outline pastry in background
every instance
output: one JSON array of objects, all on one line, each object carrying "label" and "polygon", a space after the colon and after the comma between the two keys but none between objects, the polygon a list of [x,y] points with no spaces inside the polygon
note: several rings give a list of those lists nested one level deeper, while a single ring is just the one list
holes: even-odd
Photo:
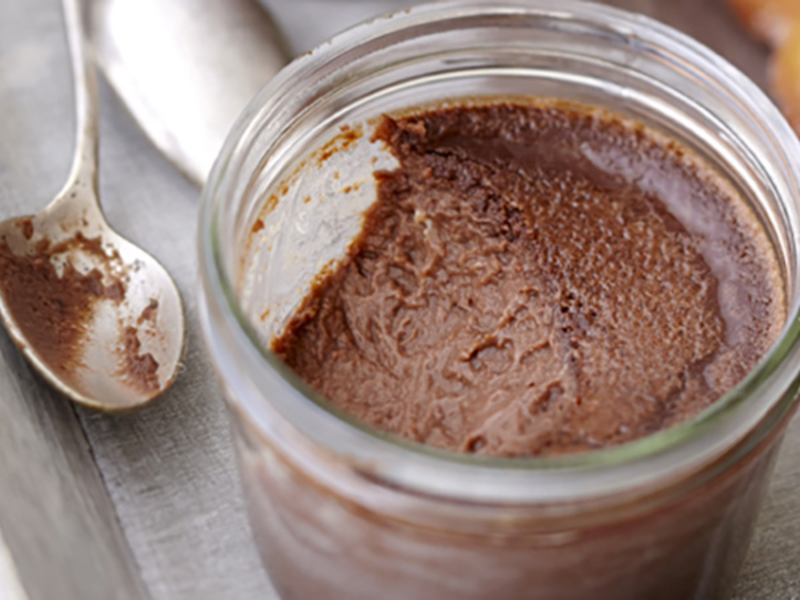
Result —
[{"label": "pastry in background", "polygon": [[770,60],[770,85],[777,100],[787,118],[796,131],[800,134],[800,19],[796,19],[792,28],[784,41],[774,52]]},{"label": "pastry in background", "polygon": [[778,47],[790,36],[793,23],[800,20],[800,0],[728,0],[729,5],[738,18],[754,36],[773,47]]},{"label": "pastry in background", "polygon": [[800,133],[800,0],[728,0],[731,9],[751,34],[770,46],[774,52],[770,58],[769,73],[770,88],[782,110],[795,130]]}]

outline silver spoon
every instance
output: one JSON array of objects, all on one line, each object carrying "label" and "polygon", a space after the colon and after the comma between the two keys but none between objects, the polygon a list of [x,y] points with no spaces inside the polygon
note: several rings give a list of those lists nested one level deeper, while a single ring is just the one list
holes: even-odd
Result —
[{"label": "silver spoon", "polygon": [[253,0],[96,0],[92,4],[94,31],[93,39],[99,64],[106,78],[151,141],[189,180],[199,186],[203,185],[212,165],[236,119],[250,100],[288,60],[289,55],[282,36],[266,12]]},{"label": "silver spoon", "polygon": [[54,387],[77,402],[103,410],[124,410],[143,404],[162,393],[174,380],[184,344],[185,324],[179,291],[165,269],[151,256],[114,232],[104,219],[98,198],[98,98],[95,65],[88,55],[82,0],[64,0],[63,4],[74,79],[77,125],[76,149],[69,178],[57,197],[42,211],[30,217],[14,218],[0,224],[0,316],[8,331],[29,361]]}]

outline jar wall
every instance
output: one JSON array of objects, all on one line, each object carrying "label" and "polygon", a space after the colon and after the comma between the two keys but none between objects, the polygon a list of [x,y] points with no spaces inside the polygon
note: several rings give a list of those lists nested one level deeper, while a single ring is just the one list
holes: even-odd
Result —
[{"label": "jar wall", "polygon": [[[634,500],[608,511],[615,516],[585,526],[579,508],[572,519],[563,518],[545,531],[533,524],[543,512],[539,506],[517,507],[516,518],[508,519],[486,506],[484,523],[451,521],[435,529],[417,519],[422,506],[417,497],[398,490],[391,514],[367,508],[364,503],[333,490],[307,472],[243,418],[235,424],[238,457],[251,525],[264,564],[283,600],[318,598],[333,600],[450,600],[527,599],[534,600],[645,599],[723,599],[742,564],[782,434],[775,436],[695,492],[642,513]],[[378,484],[364,480],[360,498],[378,493]],[[659,495],[670,490],[646,490],[646,495]],[[335,468],[349,468],[340,462]]]}]

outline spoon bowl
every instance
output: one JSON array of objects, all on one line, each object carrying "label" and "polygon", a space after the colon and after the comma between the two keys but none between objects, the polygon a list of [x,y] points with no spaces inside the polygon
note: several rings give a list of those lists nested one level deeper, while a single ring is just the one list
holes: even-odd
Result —
[{"label": "spoon bowl", "polygon": [[[16,266],[17,282],[0,282],[0,315],[10,335],[28,359],[53,386],[79,403],[106,410],[130,409],[150,400],[170,385],[176,374],[183,347],[183,313],[179,293],[167,272],[154,258],[113,231],[88,202],[76,209],[82,192],[72,190],[77,195],[68,202],[57,202],[32,217],[10,219],[0,224],[0,240],[5,241],[6,249],[0,248],[0,260],[7,270],[11,260]],[[69,306],[70,300],[79,303],[89,310]]]}]

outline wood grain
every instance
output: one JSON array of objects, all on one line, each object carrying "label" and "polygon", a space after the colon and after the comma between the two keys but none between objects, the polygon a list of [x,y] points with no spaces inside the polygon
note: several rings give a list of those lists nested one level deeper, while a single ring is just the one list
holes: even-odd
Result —
[{"label": "wood grain", "polygon": [[4,334],[0,347],[0,372],[16,374],[5,382],[0,423],[0,480],[6,492],[0,495],[0,530],[14,559],[21,581],[31,600],[65,598],[101,598],[134,599],[148,596],[116,518],[116,513],[90,452],[84,433],[72,407],[66,400],[44,386],[29,369],[16,349]]}]

